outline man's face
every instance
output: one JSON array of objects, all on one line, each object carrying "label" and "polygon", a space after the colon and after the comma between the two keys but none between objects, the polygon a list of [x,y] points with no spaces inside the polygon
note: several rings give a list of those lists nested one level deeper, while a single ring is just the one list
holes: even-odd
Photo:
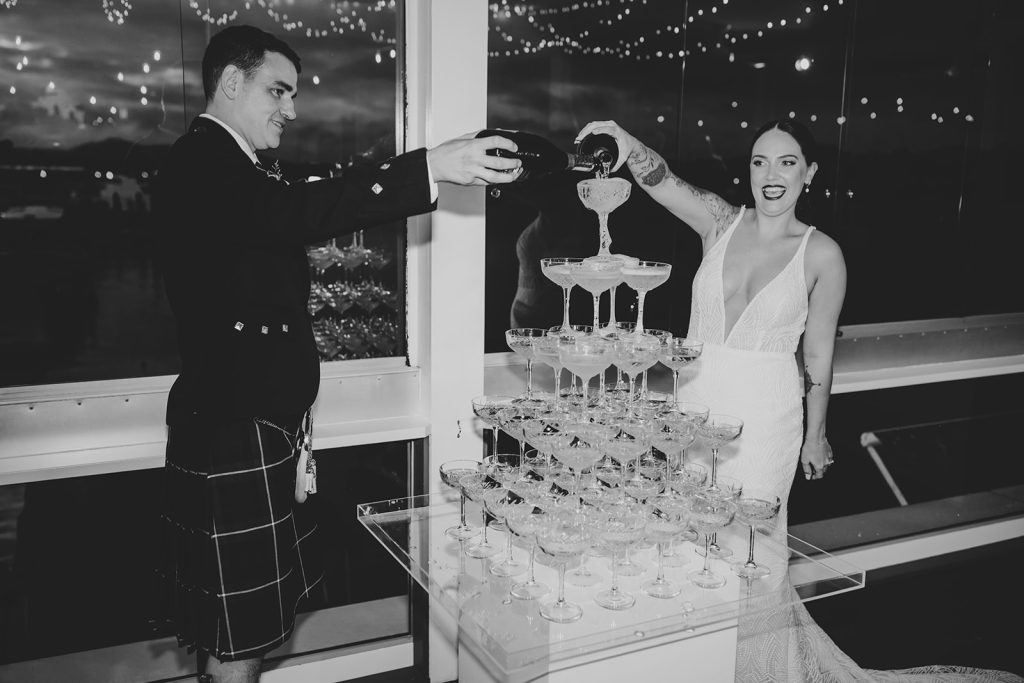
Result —
[{"label": "man's face", "polygon": [[254,150],[274,149],[278,147],[286,124],[296,118],[294,99],[297,95],[297,73],[292,62],[280,53],[267,52],[263,63],[250,79],[242,79],[239,95],[236,100],[238,131]]}]

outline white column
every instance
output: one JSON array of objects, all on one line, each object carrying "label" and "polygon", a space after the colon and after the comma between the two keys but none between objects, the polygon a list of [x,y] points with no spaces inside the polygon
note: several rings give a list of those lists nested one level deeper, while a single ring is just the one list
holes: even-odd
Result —
[{"label": "white column", "polygon": [[[475,430],[470,400],[483,392],[484,232],[484,189],[440,185],[438,210],[411,223],[409,241],[408,301],[410,362],[423,370],[423,411],[431,422],[430,455],[431,491],[440,489],[437,467],[443,461],[462,458],[479,459],[482,440]],[[407,1],[408,149],[432,145],[486,126],[486,97],[488,4],[473,0]],[[448,681],[457,678],[456,633],[453,621],[432,608],[429,657],[431,681]]]}]

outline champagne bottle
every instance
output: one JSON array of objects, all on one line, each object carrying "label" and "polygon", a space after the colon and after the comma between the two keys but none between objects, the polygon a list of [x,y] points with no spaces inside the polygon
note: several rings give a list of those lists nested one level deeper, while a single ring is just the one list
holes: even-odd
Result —
[{"label": "champagne bottle", "polygon": [[618,159],[618,148],[613,136],[606,134],[592,134],[587,136],[578,143],[575,153],[565,152],[545,138],[535,134],[515,130],[487,129],[480,132],[476,137],[487,137],[495,135],[507,138],[516,143],[518,150],[514,152],[499,148],[488,150],[488,155],[521,159],[523,170],[516,182],[537,178],[552,173],[568,170],[603,173],[609,171]]}]

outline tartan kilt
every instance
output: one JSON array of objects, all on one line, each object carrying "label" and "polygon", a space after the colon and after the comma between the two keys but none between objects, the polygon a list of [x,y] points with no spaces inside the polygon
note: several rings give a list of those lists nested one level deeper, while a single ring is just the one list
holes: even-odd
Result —
[{"label": "tartan kilt", "polygon": [[315,519],[309,502],[298,505],[294,499],[297,459],[293,447],[301,416],[287,421],[243,419],[172,425],[168,431],[165,483],[166,504],[163,520],[167,539],[164,572],[170,599],[170,613],[180,645],[210,653],[222,662],[260,657],[286,641],[293,630],[297,605],[323,577],[321,548],[317,544]]}]

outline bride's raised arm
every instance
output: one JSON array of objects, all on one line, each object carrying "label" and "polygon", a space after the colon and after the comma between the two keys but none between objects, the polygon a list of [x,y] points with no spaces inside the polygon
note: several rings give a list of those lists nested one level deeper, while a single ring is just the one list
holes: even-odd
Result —
[{"label": "bride's raised arm", "polygon": [[645,145],[613,121],[595,121],[587,124],[577,135],[578,140],[592,133],[610,134],[615,138],[619,148],[619,157],[613,170],[617,170],[625,163],[638,183],[652,198],[694,229],[706,244],[713,243],[722,232],[728,228],[740,210],[715,193],[694,186],[675,175],[660,154]]}]

